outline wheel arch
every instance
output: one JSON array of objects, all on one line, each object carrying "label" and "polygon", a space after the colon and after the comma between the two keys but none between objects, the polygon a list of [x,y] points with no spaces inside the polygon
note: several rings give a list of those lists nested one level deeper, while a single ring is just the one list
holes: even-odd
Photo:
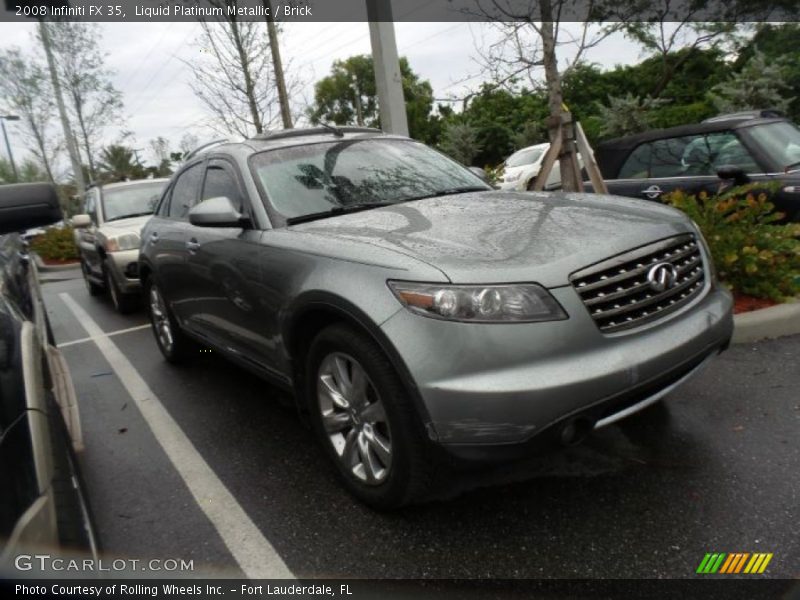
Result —
[{"label": "wheel arch", "polygon": [[404,361],[380,327],[362,310],[344,298],[325,292],[311,292],[299,299],[284,320],[282,335],[286,352],[290,360],[291,370],[298,405],[302,407],[305,403],[302,385],[305,375],[305,360],[309,349],[314,339],[322,330],[331,325],[341,323],[349,326],[372,339],[381,349],[394,368],[416,409],[422,425],[429,437],[435,439],[430,417],[415,383]]}]

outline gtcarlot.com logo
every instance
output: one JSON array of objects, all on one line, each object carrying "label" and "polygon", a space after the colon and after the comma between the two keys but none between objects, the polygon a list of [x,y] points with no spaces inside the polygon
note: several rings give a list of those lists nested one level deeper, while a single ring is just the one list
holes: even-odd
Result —
[{"label": "gtcarlot.com logo", "polygon": [[696,571],[699,574],[760,574],[764,573],[773,556],[773,553],[706,553]]}]

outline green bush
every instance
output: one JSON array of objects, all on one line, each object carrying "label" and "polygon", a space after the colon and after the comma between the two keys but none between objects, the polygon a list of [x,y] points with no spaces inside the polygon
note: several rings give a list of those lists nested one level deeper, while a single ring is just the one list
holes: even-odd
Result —
[{"label": "green bush", "polygon": [[732,291],[756,297],[782,301],[800,294],[800,223],[778,224],[783,215],[774,211],[774,206],[768,199],[762,184],[757,191],[754,184],[732,188],[713,197],[706,194],[689,195],[679,190],[665,196],[665,202],[683,211],[695,221],[706,239],[720,278]]},{"label": "green bush", "polygon": [[42,259],[49,260],[58,260],[62,261],[77,260],[79,257],[78,250],[75,244],[72,227],[65,227],[61,228],[51,227],[46,230],[45,233],[33,239],[30,244],[31,249],[37,253]]}]

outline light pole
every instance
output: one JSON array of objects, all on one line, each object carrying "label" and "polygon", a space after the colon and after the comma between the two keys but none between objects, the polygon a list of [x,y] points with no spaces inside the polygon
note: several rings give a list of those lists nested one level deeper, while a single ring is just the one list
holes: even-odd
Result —
[{"label": "light pole", "polygon": [[20,117],[15,115],[0,115],[0,125],[2,125],[2,130],[10,163],[15,180],[19,179],[8,137],[5,125],[5,121],[16,121],[20,120]]}]

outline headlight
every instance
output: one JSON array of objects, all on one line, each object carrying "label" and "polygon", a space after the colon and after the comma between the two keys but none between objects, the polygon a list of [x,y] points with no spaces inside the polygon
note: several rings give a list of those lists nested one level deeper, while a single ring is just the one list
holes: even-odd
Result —
[{"label": "headlight", "polygon": [[140,247],[140,237],[134,233],[127,233],[117,236],[109,237],[105,239],[104,247],[107,252],[112,252],[137,249]]},{"label": "headlight", "polygon": [[509,182],[513,182],[519,180],[521,173],[518,173],[514,174],[506,174],[504,177],[504,181]]},{"label": "headlight", "polygon": [[533,322],[566,319],[567,315],[547,290],[535,284],[487,285],[450,285],[389,281],[388,285],[403,305],[413,312],[426,316],[446,320],[489,323],[500,322]]}]

